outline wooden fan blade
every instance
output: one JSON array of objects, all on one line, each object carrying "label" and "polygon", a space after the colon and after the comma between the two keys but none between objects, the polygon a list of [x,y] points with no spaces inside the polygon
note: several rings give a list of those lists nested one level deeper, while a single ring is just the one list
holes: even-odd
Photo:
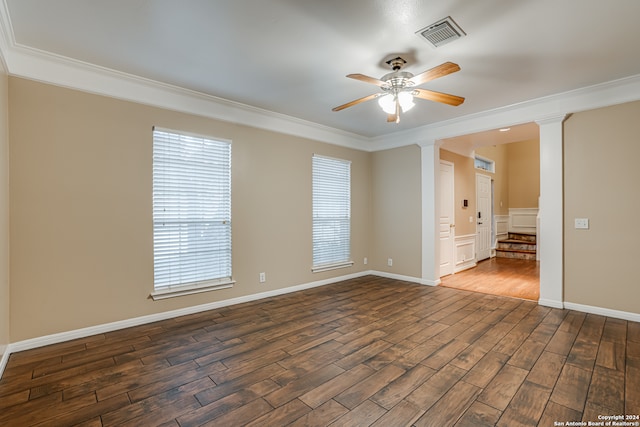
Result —
[{"label": "wooden fan blade", "polygon": [[427,100],[443,103],[454,106],[458,106],[464,102],[465,98],[457,96],[424,89],[415,89],[412,93],[415,97]]},{"label": "wooden fan blade", "polygon": [[357,104],[374,99],[381,95],[383,93],[374,93],[376,94],[369,95],[365,97],[354,100],[345,104],[339,106],[332,109],[332,111],[339,111]]},{"label": "wooden fan blade", "polygon": [[424,72],[413,77],[409,81],[415,86],[419,85],[426,82],[442,77],[460,70],[459,65],[451,62],[447,62],[442,64]]},{"label": "wooden fan blade", "polygon": [[399,123],[400,119],[400,105],[398,101],[396,100],[395,110],[395,114],[388,114],[387,121],[387,122],[391,123],[392,122]]},{"label": "wooden fan blade", "polygon": [[350,74],[346,76],[346,77],[362,81],[366,83],[368,83],[376,85],[380,87],[384,86],[385,84],[386,83],[378,79],[361,74]]}]

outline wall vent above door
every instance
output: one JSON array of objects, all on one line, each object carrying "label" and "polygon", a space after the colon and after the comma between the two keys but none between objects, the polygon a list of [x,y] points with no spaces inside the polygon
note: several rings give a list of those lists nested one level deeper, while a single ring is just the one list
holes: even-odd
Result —
[{"label": "wall vent above door", "polygon": [[450,16],[445,18],[416,32],[418,35],[424,38],[435,47],[439,47],[452,41],[465,36],[466,34],[455,22]]}]

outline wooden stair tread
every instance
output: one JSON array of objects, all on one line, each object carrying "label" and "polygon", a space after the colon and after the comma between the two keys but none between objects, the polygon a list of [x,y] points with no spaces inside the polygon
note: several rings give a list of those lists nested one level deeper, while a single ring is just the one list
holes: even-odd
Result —
[{"label": "wooden stair tread", "polygon": [[536,245],[537,243],[535,242],[523,240],[513,239],[502,239],[504,240],[499,240],[498,243],[508,243],[521,244]]},{"label": "wooden stair tread", "polygon": [[523,253],[536,254],[536,250],[517,249],[509,248],[496,248],[496,251],[508,252]]}]

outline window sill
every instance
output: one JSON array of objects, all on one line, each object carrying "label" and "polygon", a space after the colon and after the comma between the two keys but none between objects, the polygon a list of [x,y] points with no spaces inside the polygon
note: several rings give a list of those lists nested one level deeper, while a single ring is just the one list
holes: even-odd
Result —
[{"label": "window sill", "polygon": [[312,267],[312,272],[315,273],[327,271],[344,268],[353,266],[355,262],[351,261],[344,261],[346,262],[342,262],[333,264],[328,264],[316,266]]},{"label": "window sill", "polygon": [[182,296],[206,292],[223,289],[232,288],[235,283],[234,280],[227,280],[220,282],[208,282],[195,284],[172,286],[170,286],[156,290],[149,295],[154,301],[159,300]]}]

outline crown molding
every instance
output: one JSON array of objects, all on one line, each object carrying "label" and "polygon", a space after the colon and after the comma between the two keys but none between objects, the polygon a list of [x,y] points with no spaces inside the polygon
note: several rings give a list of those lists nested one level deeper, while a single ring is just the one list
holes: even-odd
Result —
[{"label": "crown molding", "polygon": [[541,122],[552,117],[633,101],[640,100],[640,75],[637,75],[481,112],[412,129],[375,137],[368,137],[240,103],[83,62],[18,44],[15,40],[6,0],[0,0],[0,63],[10,75],[119,99],[244,125],[369,152],[377,151],[417,144],[422,146],[434,144],[437,140],[531,122]]},{"label": "crown molding", "polygon": [[125,73],[18,44],[15,40],[6,1],[0,0],[0,58],[9,74],[15,76],[54,85],[152,106],[211,118],[310,139],[360,150],[369,151],[369,138],[301,119],[217,97],[199,92]]},{"label": "crown molding", "polygon": [[560,117],[564,118],[567,114],[590,110],[640,100],[640,75],[632,76],[531,100],[424,126],[406,131],[371,139],[371,150],[376,151],[393,148],[405,145],[417,145],[431,144],[438,140],[532,122],[542,123]]},{"label": "crown molding", "polygon": [[10,53],[7,61],[9,74],[16,76],[54,85],[143,104],[220,120],[306,138],[365,151],[368,138],[319,124],[195,91],[79,61],[20,45],[15,44],[9,48]]}]

